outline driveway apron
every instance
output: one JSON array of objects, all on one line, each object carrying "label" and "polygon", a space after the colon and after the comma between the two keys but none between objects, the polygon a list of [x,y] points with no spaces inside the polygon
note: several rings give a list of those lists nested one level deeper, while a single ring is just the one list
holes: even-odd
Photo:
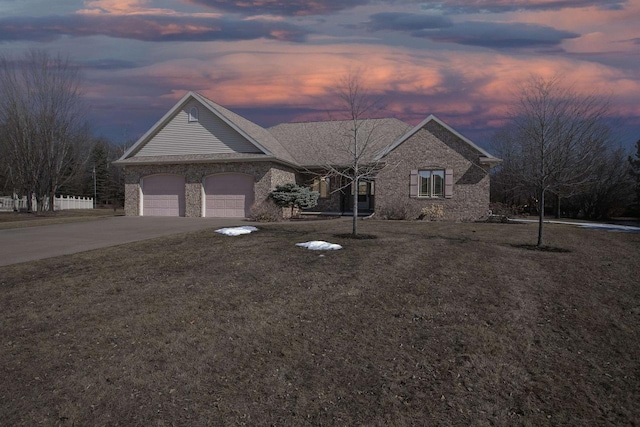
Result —
[{"label": "driveway apron", "polygon": [[251,223],[241,219],[211,218],[157,217],[111,217],[83,222],[0,230],[0,266],[25,262],[81,252],[164,236],[196,231],[205,229],[247,225]]}]

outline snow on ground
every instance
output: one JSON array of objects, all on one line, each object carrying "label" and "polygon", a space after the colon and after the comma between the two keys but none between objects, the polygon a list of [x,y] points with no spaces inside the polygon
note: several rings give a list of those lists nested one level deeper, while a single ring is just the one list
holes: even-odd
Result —
[{"label": "snow on ground", "polygon": [[218,233],[223,234],[229,236],[236,236],[250,233],[254,231],[258,231],[258,228],[251,226],[240,226],[236,227],[222,228],[214,231]]},{"label": "snow on ground", "polygon": [[640,227],[629,226],[610,224],[582,224],[578,225],[582,228],[593,229],[598,229],[610,231],[615,232],[640,233]]},{"label": "snow on ground", "polygon": [[305,247],[310,250],[337,250],[342,249],[342,246],[324,241],[310,241],[303,243],[297,243],[296,246]]},{"label": "snow on ground", "polygon": [[[558,224],[573,225],[588,229],[606,230],[607,231],[618,232],[635,233],[640,234],[640,227],[611,224],[599,223],[574,222],[566,221],[561,221],[545,220],[544,223]],[[509,221],[517,222],[536,223],[538,222],[538,220],[516,219],[509,219]]]}]

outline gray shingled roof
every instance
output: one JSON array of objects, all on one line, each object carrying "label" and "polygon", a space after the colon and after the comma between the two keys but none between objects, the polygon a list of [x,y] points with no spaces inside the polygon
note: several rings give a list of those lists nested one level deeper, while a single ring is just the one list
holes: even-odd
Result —
[{"label": "gray shingled roof", "polygon": [[[231,161],[255,161],[273,159],[296,166],[313,167],[350,165],[354,157],[349,152],[353,147],[353,121],[333,121],[290,123],[282,124],[266,129],[214,102],[198,93],[189,92],[155,125],[115,163],[120,164],[140,164],[184,162]],[[191,98],[203,103],[265,152],[265,154],[245,153],[196,155],[188,153],[180,156],[157,156],[141,158],[132,157],[154,134],[158,129],[174,116],[176,110]],[[361,160],[365,162],[373,161],[375,157],[409,131],[412,127],[402,121],[392,118],[366,119],[358,122],[358,139],[361,149],[366,146]]]},{"label": "gray shingled roof", "polygon": [[216,154],[198,154],[176,155],[152,156],[130,157],[126,159],[117,161],[118,164],[127,165],[136,165],[162,163],[198,163],[221,162],[246,161],[261,161],[275,159],[272,157],[257,153],[220,153]]},{"label": "gray shingled roof", "polygon": [[268,150],[277,158],[285,161],[289,163],[297,163],[289,152],[270,132],[258,125],[218,104],[199,94],[198,94],[208,105],[231,122],[261,145]]},{"label": "gray shingled roof", "polygon": [[[318,122],[288,123],[277,125],[267,130],[279,141],[300,165],[306,167],[329,165],[349,165],[352,161],[350,151],[353,146],[353,130],[354,126],[352,121],[324,121]],[[363,158],[364,162],[372,160],[383,149],[391,144],[413,127],[395,118],[363,119],[358,127],[359,139],[361,146],[367,145]]]}]

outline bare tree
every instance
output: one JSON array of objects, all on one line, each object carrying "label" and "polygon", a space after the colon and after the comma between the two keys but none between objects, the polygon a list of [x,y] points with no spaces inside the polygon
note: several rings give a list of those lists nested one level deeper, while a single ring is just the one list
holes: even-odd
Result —
[{"label": "bare tree", "polygon": [[373,180],[377,174],[385,165],[381,160],[375,160],[375,155],[383,148],[376,128],[383,123],[370,119],[381,110],[380,99],[372,95],[365,86],[360,72],[350,72],[340,79],[336,87],[336,97],[337,103],[331,115],[336,124],[333,134],[334,140],[331,148],[347,161],[338,165],[327,161],[325,167],[328,175],[338,178],[342,184],[336,191],[351,188],[353,209],[353,215],[352,236],[358,236],[358,191],[360,180]]},{"label": "bare tree", "polygon": [[579,190],[585,185],[593,181],[599,164],[598,159],[605,152],[609,136],[609,128],[603,123],[609,107],[607,101],[593,95],[581,95],[569,86],[565,86],[560,78],[556,77],[549,79],[533,76],[520,87],[519,100],[513,108],[507,131],[502,134],[505,139],[501,145],[504,149],[502,153],[505,174],[510,175],[522,186],[535,194],[538,202],[539,220],[537,246],[543,246],[543,227],[545,210],[545,197],[548,192],[568,196]]},{"label": "bare tree", "polygon": [[630,167],[630,172],[632,176],[635,180],[635,206],[640,209],[640,139],[635,143],[636,152],[633,156],[629,156],[628,160]]},{"label": "bare tree", "polygon": [[49,198],[49,209],[54,210],[54,198],[57,188],[79,170],[77,163],[89,153],[83,147],[83,143],[88,141],[80,83],[79,70],[61,56],[52,57],[46,51],[29,51],[20,61],[0,56],[0,123],[3,135],[2,140],[7,174],[16,189],[27,194],[30,203],[32,193],[38,202],[38,209],[42,211],[44,198]]}]

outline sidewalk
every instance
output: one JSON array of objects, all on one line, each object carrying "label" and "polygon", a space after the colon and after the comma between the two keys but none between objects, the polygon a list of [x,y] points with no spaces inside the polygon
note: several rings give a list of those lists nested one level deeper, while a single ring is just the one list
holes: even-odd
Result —
[{"label": "sidewalk", "polygon": [[[582,228],[603,230],[617,232],[635,233],[640,235],[640,227],[601,223],[567,221],[559,220],[544,220],[544,224],[561,224],[578,226]],[[520,219],[509,219],[508,222],[529,223],[538,223],[538,220]]]}]

